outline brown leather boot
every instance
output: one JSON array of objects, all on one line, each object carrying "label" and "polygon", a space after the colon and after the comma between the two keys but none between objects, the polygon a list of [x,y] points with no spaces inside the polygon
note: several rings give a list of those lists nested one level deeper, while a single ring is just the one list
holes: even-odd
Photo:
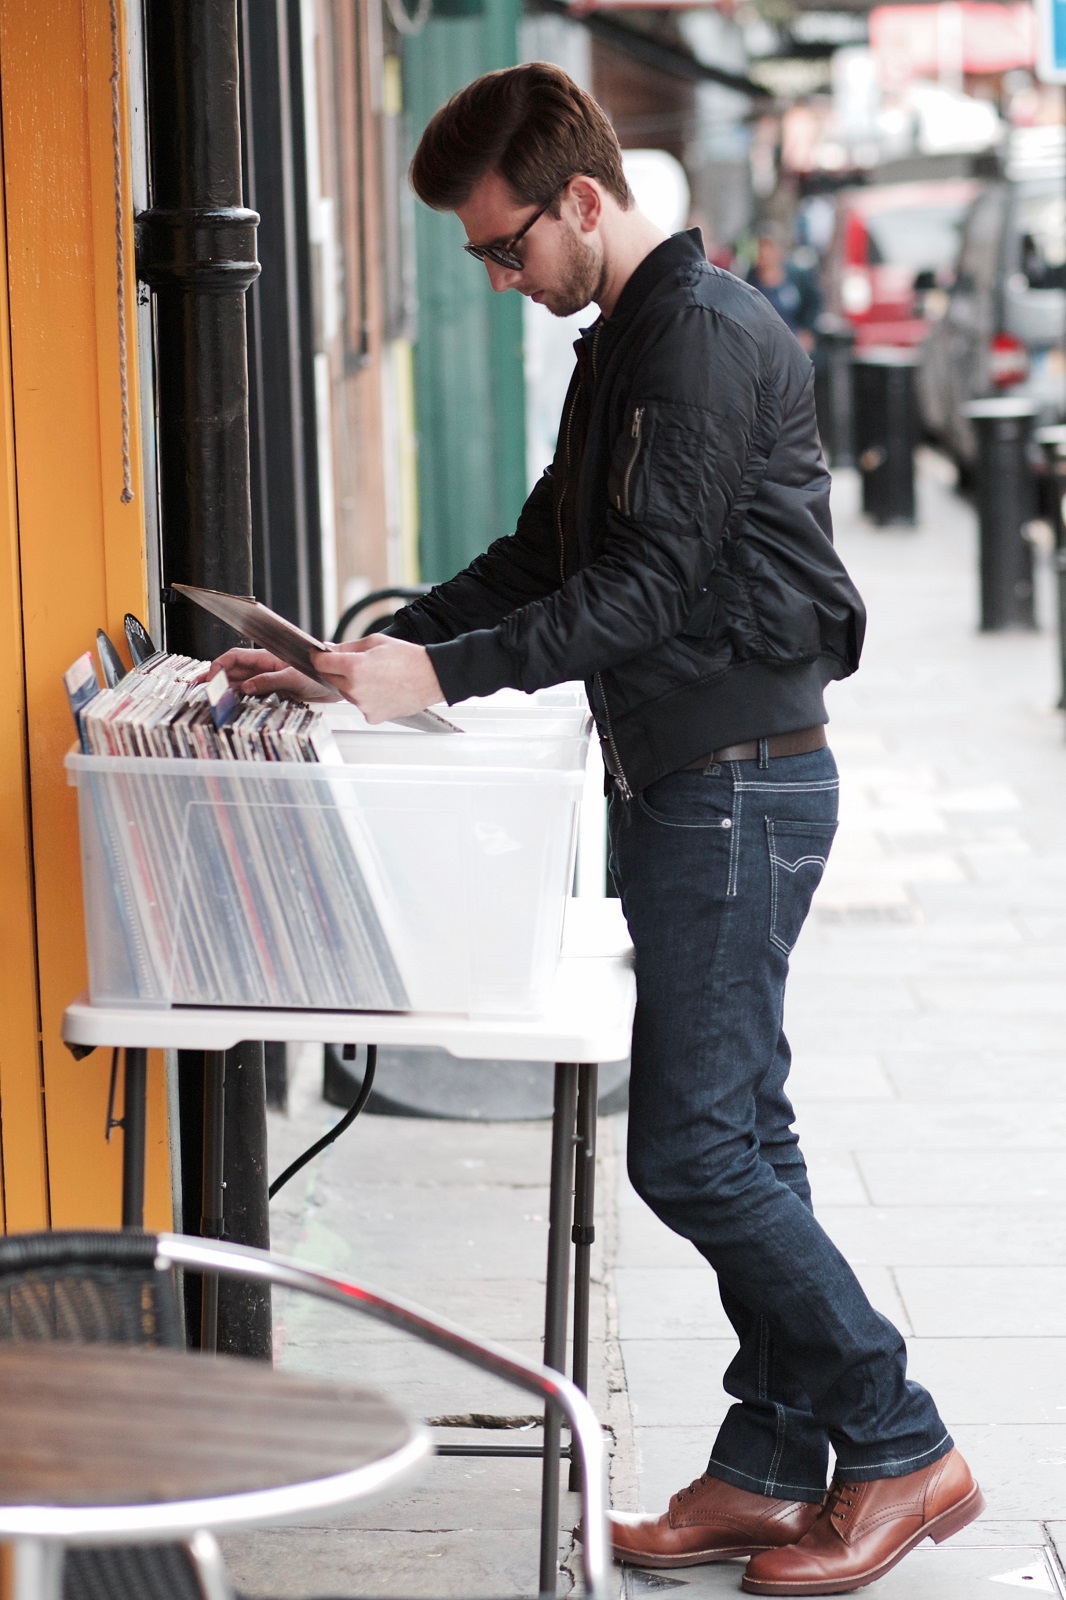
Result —
[{"label": "brown leather boot", "polygon": [[660,1517],[615,1513],[609,1517],[614,1559],[640,1567],[671,1568],[724,1561],[750,1555],[798,1540],[819,1515],[820,1505],[770,1497],[740,1489],[724,1481],[705,1474],[671,1497],[668,1511]]},{"label": "brown leather boot", "polygon": [[852,1484],[836,1476],[817,1521],[804,1537],[786,1549],[763,1552],[753,1557],[741,1581],[745,1592],[763,1595],[815,1595],[844,1593],[864,1586],[881,1577],[927,1536],[938,1543],[965,1527],[984,1510],[984,1499],[962,1456],[954,1449],[931,1465],[905,1476]]}]

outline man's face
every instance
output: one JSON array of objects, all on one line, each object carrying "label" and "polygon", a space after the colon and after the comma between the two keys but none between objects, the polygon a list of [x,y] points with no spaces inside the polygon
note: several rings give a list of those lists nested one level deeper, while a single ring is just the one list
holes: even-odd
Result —
[{"label": "man's face", "polygon": [[[498,291],[514,288],[561,318],[580,311],[596,300],[604,279],[603,252],[595,231],[581,227],[581,208],[567,187],[560,199],[561,216],[553,217],[547,213],[537,219],[514,248],[523,263],[520,272],[488,260],[484,263],[493,288]],[[508,244],[536,212],[537,207],[517,201],[504,179],[495,171],[483,178],[457,213],[471,244]]]},{"label": "man's face", "polygon": [[760,275],[769,278],[775,278],[781,275],[783,264],[783,253],[779,242],[773,237],[764,236],[759,238],[757,246],[757,269]]}]

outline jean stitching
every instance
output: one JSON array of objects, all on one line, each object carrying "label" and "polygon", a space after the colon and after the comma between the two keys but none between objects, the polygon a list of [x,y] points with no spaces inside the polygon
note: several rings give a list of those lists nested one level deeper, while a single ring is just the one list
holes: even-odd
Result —
[{"label": "jean stitching", "polygon": [[[769,1322],[763,1314],[759,1316],[758,1388],[759,1398],[765,1401],[769,1395],[769,1369],[771,1342]],[[766,1493],[771,1492],[776,1480],[776,1475],[783,1454],[785,1439],[785,1420],[783,1408],[778,1403],[773,1403],[775,1418],[775,1446],[766,1478]]]},{"label": "jean stitching", "polygon": [[[821,870],[819,880],[827,868],[828,854],[809,853],[790,862],[776,850],[776,823],[774,818],[766,817],[766,823],[770,873],[770,914],[769,941],[787,957],[795,946],[787,944],[777,933],[777,922],[779,871],[784,870],[793,876],[803,866],[818,864]],[[805,822],[781,818],[783,827],[794,826],[809,833],[813,829],[822,829],[832,837],[836,834],[837,824],[833,823]]]},{"label": "jean stitching", "polygon": [[729,875],[727,887],[727,897],[735,898],[737,894],[737,881],[739,869],[740,838],[742,810],[742,786],[738,780],[738,769],[736,763],[731,763],[730,768],[734,787]]},{"label": "jean stitching", "polygon": [[776,1427],[775,1446],[774,1453],[767,1476],[766,1485],[767,1493],[771,1493],[776,1484],[776,1475],[784,1450],[786,1425],[784,1407],[775,1403]]},{"label": "jean stitching", "polygon": [[839,780],[833,780],[814,782],[778,782],[738,781],[736,785],[738,789],[749,791],[780,792],[831,792],[839,789]]},{"label": "jean stitching", "polygon": [[[765,1484],[765,1478],[748,1473],[728,1462],[720,1461],[712,1455],[708,1463],[709,1468],[716,1465],[724,1468],[737,1476],[741,1477],[754,1484],[761,1486]],[[816,1493],[824,1496],[825,1486],[816,1484],[797,1484],[789,1482],[777,1482],[776,1487],[780,1489],[789,1489],[804,1493]]]},{"label": "jean stitching", "polygon": [[[776,923],[778,892],[778,873],[781,869],[794,875],[804,865],[818,864],[823,875],[827,864],[827,857],[814,855],[803,856],[794,863],[787,862],[775,854],[771,847],[770,862],[771,892],[770,941],[787,956],[795,946],[787,943],[777,932]],[[768,826],[772,831],[773,823],[768,819]]]},{"label": "jean stitching", "polygon": [[726,825],[727,819],[716,819],[706,822],[688,822],[671,819],[662,814],[657,812],[645,802],[642,795],[638,795],[638,803],[642,812],[652,821],[658,825],[662,826],[695,831],[703,831],[715,829],[722,830]]},{"label": "jean stitching", "polygon": [[950,1441],[950,1435],[945,1431],[937,1444],[913,1456],[895,1458],[879,1462],[857,1464],[852,1468],[842,1467],[838,1468],[838,1475],[846,1478],[850,1470],[863,1472],[876,1471],[922,1461],[931,1458],[936,1458],[935,1454],[945,1443]]},{"label": "jean stitching", "polygon": [[760,1399],[765,1400],[768,1396],[768,1363],[769,1329],[766,1316],[759,1316],[759,1349],[758,1390]]},{"label": "jean stitching", "polygon": [[771,892],[769,937],[771,942],[783,950],[782,942],[777,938],[776,931],[778,891],[777,858],[774,847],[774,820],[766,817],[767,840],[770,862],[770,886]]}]

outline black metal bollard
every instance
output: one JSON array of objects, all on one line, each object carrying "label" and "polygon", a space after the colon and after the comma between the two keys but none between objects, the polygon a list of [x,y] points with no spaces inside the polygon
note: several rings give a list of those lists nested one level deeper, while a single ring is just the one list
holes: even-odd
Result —
[{"label": "black metal bollard", "polygon": [[1066,491],[1066,458],[1063,454],[1066,449],[1066,423],[1037,428],[1033,434],[1034,442],[1039,446],[1044,457],[1046,470],[1051,487],[1048,500],[1056,546],[1063,542],[1063,496]]},{"label": "black metal bollard", "polygon": [[912,526],[916,521],[914,467],[914,451],[918,437],[915,374],[919,359],[912,350],[892,347],[870,347],[854,355],[855,403],[855,424],[857,463],[863,478],[863,512],[878,526]]},{"label": "black metal bollard", "polygon": [[1060,672],[1060,694],[1058,705],[1060,709],[1066,708],[1066,425],[1059,424],[1038,429],[1034,436],[1043,451],[1050,481],[1051,492],[1049,496],[1055,542],[1054,565],[1056,580],[1056,602]]},{"label": "black metal bollard", "polygon": [[817,321],[817,346],[815,356],[815,392],[819,429],[825,455],[831,467],[852,467],[854,463],[854,379],[852,361],[855,334],[851,323],[845,318],[824,312]]},{"label": "black metal bollard", "polygon": [[1036,512],[1035,484],[1027,453],[1035,406],[1029,400],[1004,398],[973,401],[962,412],[974,424],[977,442],[981,605],[980,628],[985,631],[1035,627],[1032,547],[1022,532]]}]

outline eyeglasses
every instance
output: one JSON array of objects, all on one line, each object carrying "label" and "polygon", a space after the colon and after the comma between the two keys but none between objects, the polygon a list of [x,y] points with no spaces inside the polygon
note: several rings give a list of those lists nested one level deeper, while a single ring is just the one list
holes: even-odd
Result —
[{"label": "eyeglasses", "polygon": [[528,220],[519,231],[506,241],[482,245],[468,243],[463,246],[464,251],[479,261],[489,261],[508,270],[519,272],[524,270],[524,260],[514,249],[534,225],[550,208],[572,179],[568,178]]}]

